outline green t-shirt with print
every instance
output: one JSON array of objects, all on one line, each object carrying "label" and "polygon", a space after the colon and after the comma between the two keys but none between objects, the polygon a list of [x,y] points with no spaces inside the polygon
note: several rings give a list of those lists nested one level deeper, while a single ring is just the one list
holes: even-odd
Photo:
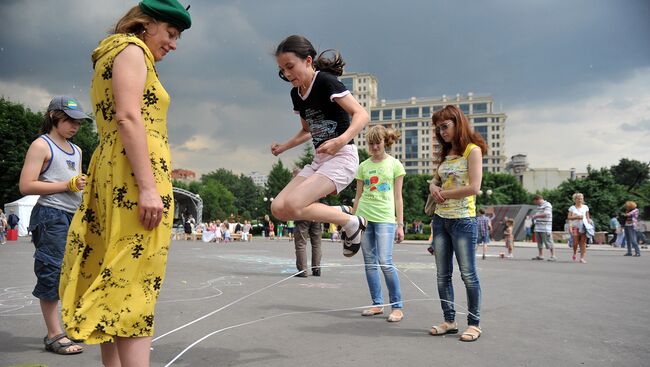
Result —
[{"label": "green t-shirt with print", "polygon": [[406,174],[404,168],[400,161],[389,155],[387,157],[380,162],[376,163],[370,158],[361,163],[357,172],[356,179],[363,181],[363,191],[358,205],[356,214],[365,217],[368,221],[378,223],[396,223],[394,192],[395,179]]}]

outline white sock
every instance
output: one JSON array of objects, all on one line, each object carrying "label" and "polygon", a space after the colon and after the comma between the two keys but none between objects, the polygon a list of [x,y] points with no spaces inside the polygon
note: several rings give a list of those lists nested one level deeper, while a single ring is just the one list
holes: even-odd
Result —
[{"label": "white sock", "polygon": [[359,226],[359,222],[357,217],[351,215],[349,219],[347,224],[344,225],[343,229],[346,233],[351,235],[352,234],[358,230]]}]

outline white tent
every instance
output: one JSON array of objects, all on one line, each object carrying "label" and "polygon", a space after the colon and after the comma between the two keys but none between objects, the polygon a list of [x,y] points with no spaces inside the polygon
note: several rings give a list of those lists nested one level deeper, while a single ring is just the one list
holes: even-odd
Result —
[{"label": "white tent", "polygon": [[27,227],[29,226],[30,218],[32,210],[36,203],[40,195],[29,195],[10,203],[5,204],[4,209],[5,215],[8,217],[11,212],[15,213],[19,218],[20,220],[17,227],[19,236],[27,236],[28,232]]}]

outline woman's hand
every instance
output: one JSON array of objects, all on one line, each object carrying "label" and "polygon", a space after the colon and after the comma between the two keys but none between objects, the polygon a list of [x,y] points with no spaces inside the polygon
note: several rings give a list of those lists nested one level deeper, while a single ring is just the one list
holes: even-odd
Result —
[{"label": "woman's hand", "polygon": [[397,243],[401,243],[404,239],[404,230],[402,225],[398,225],[397,228]]},{"label": "woman's hand", "polygon": [[437,203],[443,203],[446,199],[441,195],[442,188],[438,186],[433,183],[431,183],[429,187],[431,195]]},{"label": "woman's hand", "polygon": [[285,151],[285,149],[282,144],[276,143],[278,142],[274,142],[271,146],[271,153],[275,156],[277,156]]},{"label": "woman's hand", "polygon": [[162,218],[163,206],[162,200],[160,195],[156,189],[141,191],[139,195],[138,203],[139,211],[139,219],[145,229],[152,230],[160,224]]},{"label": "woman's hand", "polygon": [[321,144],[316,151],[317,154],[322,154],[335,155],[342,147],[346,145],[346,142],[341,140],[340,138],[335,138],[328,140]]}]

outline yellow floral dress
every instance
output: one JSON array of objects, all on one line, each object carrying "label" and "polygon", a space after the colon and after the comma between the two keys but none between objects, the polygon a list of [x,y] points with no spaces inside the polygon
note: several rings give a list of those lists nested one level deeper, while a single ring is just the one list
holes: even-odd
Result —
[{"label": "yellow floral dress", "polygon": [[[166,122],[166,116],[170,99],[157,77],[153,56],[145,43],[133,35],[117,34],[105,38],[93,52],[94,73],[91,86],[91,99],[95,114],[100,141],[91,159],[88,175],[88,183],[83,193],[82,202],[74,217],[69,230],[59,289],[62,302],[62,318],[69,336],[92,344],[112,341],[115,336],[126,337],[152,336],[153,332],[155,304],[164,279],[173,219],[173,196],[171,180],[171,165]],[[163,219],[158,227],[151,231],[146,230],[139,221],[138,188],[117,129],[112,88],[112,68],[115,57],[130,44],[135,44],[144,50],[147,76],[141,104],[142,117],[145,125],[149,155],[156,183],[164,205]]]}]

